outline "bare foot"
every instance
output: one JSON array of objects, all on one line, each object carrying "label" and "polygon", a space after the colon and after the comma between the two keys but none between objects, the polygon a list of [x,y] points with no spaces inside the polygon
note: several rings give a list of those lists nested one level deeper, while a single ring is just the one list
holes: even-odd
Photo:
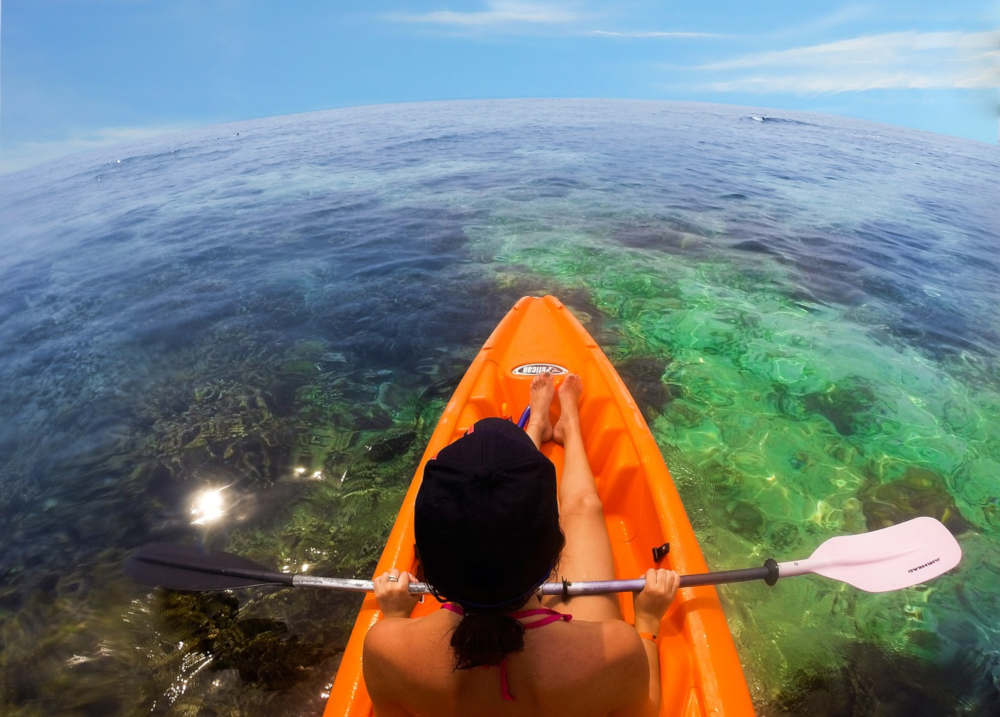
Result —
[{"label": "bare foot", "polygon": [[553,430],[549,413],[555,390],[553,378],[550,373],[546,372],[533,377],[530,388],[530,416],[525,431],[539,449],[541,444],[552,439]]},{"label": "bare foot", "polygon": [[580,423],[578,406],[582,392],[582,382],[579,376],[575,374],[569,374],[565,378],[559,388],[559,397],[561,409],[561,415],[553,429],[552,438],[557,444],[564,444],[568,435],[575,433],[580,434]]}]

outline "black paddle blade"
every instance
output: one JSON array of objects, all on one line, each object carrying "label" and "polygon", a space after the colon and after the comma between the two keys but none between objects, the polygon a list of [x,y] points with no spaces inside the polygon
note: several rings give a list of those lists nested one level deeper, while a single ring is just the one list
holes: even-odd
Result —
[{"label": "black paddle blade", "polygon": [[187,591],[211,591],[271,584],[292,584],[292,576],[271,571],[265,567],[242,557],[222,552],[206,551],[194,546],[175,545],[155,543],[142,546],[125,561],[124,571],[134,580],[143,584]]}]

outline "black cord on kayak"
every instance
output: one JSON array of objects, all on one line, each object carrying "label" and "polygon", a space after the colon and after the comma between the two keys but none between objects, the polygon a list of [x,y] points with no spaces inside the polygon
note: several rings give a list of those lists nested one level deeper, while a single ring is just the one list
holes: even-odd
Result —
[{"label": "black cord on kayak", "polygon": [[666,542],[659,546],[652,547],[652,554],[654,562],[658,564],[670,551],[670,543]]}]

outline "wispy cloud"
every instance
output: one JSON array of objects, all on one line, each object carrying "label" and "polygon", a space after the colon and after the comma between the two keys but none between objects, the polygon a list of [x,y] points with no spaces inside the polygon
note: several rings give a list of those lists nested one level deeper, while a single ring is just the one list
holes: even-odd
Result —
[{"label": "wispy cloud", "polygon": [[723,34],[699,32],[669,31],[615,31],[593,30],[583,34],[600,37],[650,39],[662,38],[669,39],[688,39],[721,38],[727,36]]},{"label": "wispy cloud", "polygon": [[577,13],[561,5],[515,2],[507,0],[489,0],[486,4],[486,9],[477,11],[463,11],[440,10],[417,14],[403,13],[390,13],[382,15],[383,19],[395,22],[424,24],[466,28],[511,25],[550,25],[571,23],[581,19]]},{"label": "wispy cloud", "polygon": [[[799,24],[777,29],[768,36],[777,39],[788,37],[800,37],[826,31],[838,26],[858,21],[871,13],[870,9],[859,5],[846,5],[821,16]],[[591,36],[630,39],[716,39],[740,37],[739,35],[709,32],[646,30],[626,31],[593,30],[582,34]]]},{"label": "wispy cloud", "polygon": [[997,87],[998,46],[1000,32],[925,32],[907,31],[864,36],[828,43],[751,54],[731,59],[703,64],[694,68],[707,73],[725,73],[726,77],[706,82],[703,88],[721,92],[740,91],[770,93],[815,93],[896,89],[989,89]]},{"label": "wispy cloud", "polygon": [[452,30],[467,31],[490,29],[498,30],[502,32],[535,31],[540,28],[558,29],[560,33],[576,36],[628,39],[698,39],[727,37],[720,34],[704,32],[653,30],[585,30],[579,26],[590,19],[591,23],[597,15],[579,10],[580,4],[533,3],[514,0],[487,0],[484,9],[472,11],[457,11],[445,9],[421,13],[392,12],[379,15],[382,20],[399,23],[419,24]]},{"label": "wispy cloud", "polygon": [[805,21],[782,27],[776,28],[772,36],[777,37],[793,37],[801,39],[807,36],[826,32],[843,25],[856,23],[872,15],[872,8],[860,5],[850,4],[833,10],[823,15]]}]

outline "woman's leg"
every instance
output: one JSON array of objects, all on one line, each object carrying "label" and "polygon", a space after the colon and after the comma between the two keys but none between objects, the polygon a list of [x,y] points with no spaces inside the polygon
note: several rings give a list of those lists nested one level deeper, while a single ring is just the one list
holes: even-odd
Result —
[{"label": "woman's leg", "polygon": [[[582,390],[582,383],[580,377],[572,374],[566,377],[559,389],[561,416],[553,430],[553,439],[564,446],[564,464],[559,492],[560,524],[566,538],[566,544],[558,568],[559,575],[573,581],[614,579],[614,566],[611,546],[604,518],[602,503],[597,493],[594,478],[586,455],[581,429],[578,406]],[[567,603],[557,599],[551,606],[571,613],[578,619],[595,621],[621,618],[617,597],[613,594],[605,595],[572,597]]]}]

